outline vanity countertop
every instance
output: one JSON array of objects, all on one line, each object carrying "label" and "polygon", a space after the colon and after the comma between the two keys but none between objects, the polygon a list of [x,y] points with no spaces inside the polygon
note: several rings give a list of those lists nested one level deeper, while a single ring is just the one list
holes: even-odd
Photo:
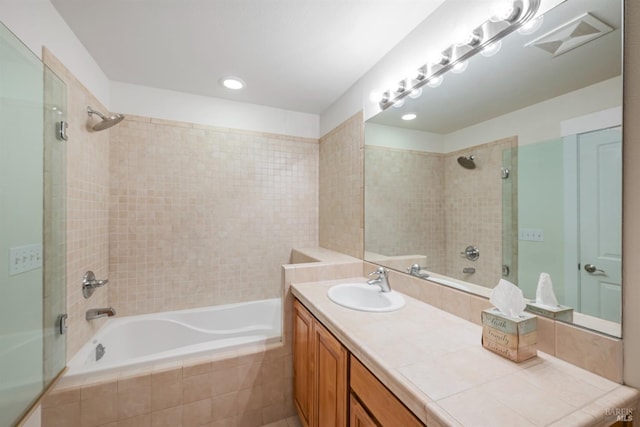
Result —
[{"label": "vanity countertop", "polygon": [[482,327],[405,295],[406,305],[401,310],[385,313],[362,312],[344,308],[330,301],[327,296],[328,289],[335,284],[367,281],[362,277],[321,282],[292,284],[291,291],[317,318],[419,418],[429,426],[564,426],[608,426],[617,420],[616,415],[624,408],[636,408],[640,394],[638,390],[613,382],[539,351],[536,358],[517,364],[488,351],[481,346]]}]

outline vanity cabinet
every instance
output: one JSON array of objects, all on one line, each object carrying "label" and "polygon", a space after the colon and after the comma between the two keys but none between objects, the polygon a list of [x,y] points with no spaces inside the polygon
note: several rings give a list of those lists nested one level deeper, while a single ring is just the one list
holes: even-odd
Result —
[{"label": "vanity cabinet", "polygon": [[[371,424],[367,424],[367,419],[373,422],[372,417],[383,427],[389,426],[390,427],[398,426],[409,427],[424,427],[424,424],[407,409],[402,402],[393,395],[358,359],[351,355],[350,358],[350,388],[352,393],[351,400],[352,404],[351,408],[353,412],[354,394],[361,401],[364,408],[355,408],[358,413],[356,420],[361,424],[353,424],[351,425],[372,426],[378,425],[375,423]],[[360,409],[365,409],[366,418],[360,415]]]},{"label": "vanity cabinet", "polygon": [[331,426],[342,427],[347,426],[347,373],[348,355],[347,351],[337,339],[301,304],[294,300],[293,321],[294,401],[302,424],[306,427],[326,427]]},{"label": "vanity cabinet", "polygon": [[301,421],[304,427],[342,427],[348,425],[354,427],[425,427],[422,423],[355,357],[349,354],[347,350],[298,300],[294,300],[293,315],[293,339],[294,401]]},{"label": "vanity cabinet", "polygon": [[350,418],[349,427],[378,427],[378,425],[371,416],[367,413],[366,409],[362,406],[353,393],[350,393]]}]

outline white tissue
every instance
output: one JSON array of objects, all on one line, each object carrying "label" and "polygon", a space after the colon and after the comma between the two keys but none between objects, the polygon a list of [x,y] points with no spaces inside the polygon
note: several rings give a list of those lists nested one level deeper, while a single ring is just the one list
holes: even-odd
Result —
[{"label": "white tissue", "polygon": [[555,293],[553,289],[553,285],[549,274],[542,272],[540,274],[536,292],[536,303],[551,307],[558,307],[558,302]]},{"label": "white tissue", "polygon": [[502,312],[502,313],[512,317],[518,317],[523,313],[526,306],[526,302],[521,289],[512,283],[504,279],[500,279],[499,284],[491,291],[490,302]]}]

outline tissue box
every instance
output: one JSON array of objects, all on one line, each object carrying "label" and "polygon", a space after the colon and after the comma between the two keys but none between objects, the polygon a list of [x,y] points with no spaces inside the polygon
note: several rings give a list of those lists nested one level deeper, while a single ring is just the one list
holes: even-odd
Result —
[{"label": "tissue box", "polygon": [[561,305],[557,307],[552,307],[535,303],[536,302],[527,303],[526,311],[556,320],[558,320],[573,323],[573,308],[571,307]]},{"label": "tissue box", "polygon": [[482,345],[487,349],[516,362],[520,362],[536,356],[537,352],[537,316],[527,313],[523,313],[522,316],[517,318],[505,315],[494,308],[485,310],[481,313],[483,326]]}]

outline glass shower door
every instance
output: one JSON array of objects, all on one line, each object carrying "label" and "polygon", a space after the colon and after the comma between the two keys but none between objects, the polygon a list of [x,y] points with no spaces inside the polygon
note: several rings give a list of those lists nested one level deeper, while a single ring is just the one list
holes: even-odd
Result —
[{"label": "glass shower door", "polygon": [[67,114],[66,95],[66,84],[45,65],[44,70],[44,216],[44,231],[43,307],[44,380],[45,389],[66,365],[66,336],[62,334],[60,327],[64,327],[64,316],[66,304],[66,154],[66,143],[60,133],[64,129]]},{"label": "glass shower door", "polygon": [[[64,338],[55,332],[55,318],[64,311],[65,302],[64,197],[64,144],[55,140],[55,132],[50,129],[48,104],[56,97],[58,106],[64,109],[65,92],[50,74],[45,74],[44,65],[4,25],[0,24],[0,426],[14,426],[39,397],[47,384],[60,372],[65,363]],[[45,96],[45,84],[52,88]]]}]

